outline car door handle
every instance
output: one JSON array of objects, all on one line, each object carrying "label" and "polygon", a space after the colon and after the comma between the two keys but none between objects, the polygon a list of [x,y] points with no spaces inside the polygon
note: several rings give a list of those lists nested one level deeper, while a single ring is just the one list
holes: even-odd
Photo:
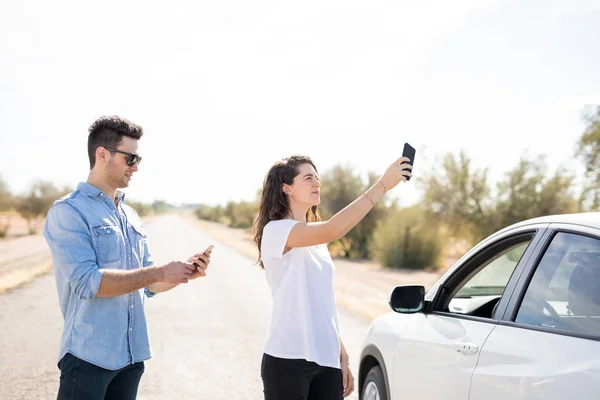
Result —
[{"label": "car door handle", "polygon": [[478,346],[472,343],[455,343],[454,346],[455,350],[460,353],[469,355],[477,353],[478,349]]}]

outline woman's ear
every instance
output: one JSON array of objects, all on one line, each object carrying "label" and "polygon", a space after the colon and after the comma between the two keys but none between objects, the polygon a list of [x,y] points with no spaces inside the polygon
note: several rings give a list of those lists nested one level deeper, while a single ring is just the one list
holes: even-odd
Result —
[{"label": "woman's ear", "polygon": [[282,188],[283,193],[288,196],[291,196],[291,189],[290,185],[284,184]]}]

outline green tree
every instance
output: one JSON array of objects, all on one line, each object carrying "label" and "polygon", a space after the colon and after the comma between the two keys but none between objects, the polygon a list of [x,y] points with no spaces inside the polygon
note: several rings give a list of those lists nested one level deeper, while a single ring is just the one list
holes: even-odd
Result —
[{"label": "green tree", "polygon": [[487,178],[487,169],[475,169],[472,165],[472,161],[464,151],[457,156],[448,152],[443,158],[440,166],[434,167],[433,172],[423,178],[422,183],[424,190],[423,204],[429,220],[432,224],[440,224],[444,225],[450,236],[463,238],[471,242],[476,242],[479,238],[478,227],[488,223],[489,215],[489,210],[491,206],[490,190]]},{"label": "green tree", "polygon": [[589,106],[584,111],[584,118],[586,121],[586,128],[582,135],[577,142],[576,156],[584,162],[586,183],[583,191],[579,199],[580,209],[597,211],[600,207],[600,106]]},{"label": "green tree", "polygon": [[[370,172],[366,184],[350,165],[337,165],[321,175],[321,194],[322,202],[319,208],[323,219],[328,219],[351,203],[377,181],[378,176]],[[368,258],[370,254],[370,248],[369,244],[377,222],[386,212],[386,205],[379,203],[363,219],[363,220],[342,238],[329,244],[332,254],[352,258]]]},{"label": "green tree", "polygon": [[505,178],[496,185],[496,196],[492,196],[490,187],[487,181],[487,169],[473,169],[470,160],[462,151],[458,157],[448,153],[443,159],[441,167],[435,169],[434,174],[427,176],[424,181],[425,192],[423,204],[432,223],[441,223],[451,238],[461,237],[473,244],[498,230],[517,222],[527,219],[545,215],[574,212],[577,210],[577,203],[572,194],[573,175],[567,171],[558,170],[552,175],[548,176],[548,168],[544,157],[530,158],[524,155],[517,165],[505,174]]},{"label": "green tree", "polygon": [[498,183],[498,196],[493,214],[487,224],[479,227],[480,237],[484,237],[500,229],[520,221],[541,216],[575,212],[577,208],[577,202],[572,194],[573,175],[565,171],[557,170],[553,175],[548,176],[548,167],[543,156],[532,159],[524,156],[514,168],[507,173],[505,179]]}]

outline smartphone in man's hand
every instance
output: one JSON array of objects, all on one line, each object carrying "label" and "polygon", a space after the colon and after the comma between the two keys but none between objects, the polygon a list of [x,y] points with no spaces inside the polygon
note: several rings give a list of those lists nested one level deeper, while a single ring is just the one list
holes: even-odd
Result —
[{"label": "smartphone in man's hand", "polygon": [[202,254],[207,255],[209,255],[212,251],[214,247],[214,245],[209,245]]},{"label": "smartphone in man's hand", "polygon": [[[212,251],[214,247],[214,245],[209,245],[202,254],[205,255],[209,256]],[[197,267],[195,268],[199,268],[199,265],[195,262],[192,263]]]},{"label": "smartphone in man's hand", "polygon": [[[404,145],[402,157],[405,157],[411,160],[407,163],[414,167],[414,160],[416,152],[415,148],[413,148],[410,144],[406,143]],[[407,175],[406,179],[408,182],[411,178],[412,177],[408,176]],[[406,169],[404,170],[409,170],[407,169]]]}]

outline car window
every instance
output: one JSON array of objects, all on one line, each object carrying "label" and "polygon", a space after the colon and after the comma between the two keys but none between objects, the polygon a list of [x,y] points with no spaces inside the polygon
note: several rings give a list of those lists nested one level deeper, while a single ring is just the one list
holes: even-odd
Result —
[{"label": "car window", "polygon": [[522,300],[515,321],[519,323],[566,331],[578,334],[600,336],[600,240],[586,236],[570,233],[558,233],[554,238],[540,261]]},{"label": "car window", "polygon": [[474,270],[453,292],[455,293],[451,298],[445,311],[452,313],[470,315],[489,318],[493,317],[494,307],[502,295],[518,263],[531,241],[531,236],[524,241],[515,244],[496,253],[484,262],[478,265]]}]

